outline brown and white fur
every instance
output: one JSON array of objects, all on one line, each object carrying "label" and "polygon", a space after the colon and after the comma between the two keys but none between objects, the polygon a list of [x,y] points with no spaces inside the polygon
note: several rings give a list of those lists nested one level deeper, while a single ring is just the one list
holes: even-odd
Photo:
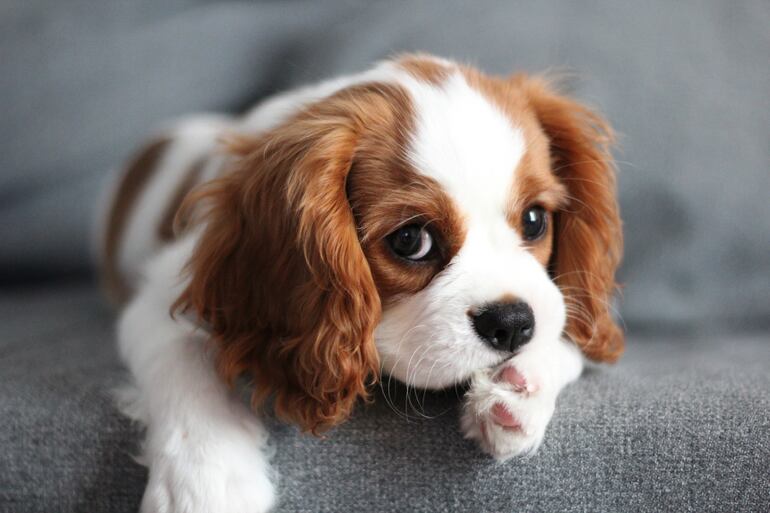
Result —
[{"label": "brown and white fur", "polygon": [[[623,350],[623,338],[609,311],[622,244],[608,126],[596,113],[554,91],[545,79],[525,76],[489,77],[469,67],[421,54],[385,61],[368,71],[289,92],[263,102],[241,119],[210,115],[186,119],[162,132],[121,174],[102,220],[103,279],[113,298],[126,304],[118,326],[119,350],[134,379],[124,396],[125,411],[147,427],[143,456],[150,473],[142,507],[144,512],[250,512],[271,510],[276,495],[265,447],[268,436],[256,408],[270,397],[277,416],[316,434],[344,420],[384,373],[415,387],[434,389],[470,382],[461,423],[464,434],[498,459],[533,452],[540,446],[560,389],[580,375],[584,360],[615,361]],[[478,332],[477,319],[493,305],[526,305],[535,328],[520,346],[494,347]],[[392,235],[407,226],[417,226],[426,255],[415,259],[394,253]],[[253,383],[253,412],[235,397],[230,385],[244,375]],[[541,211],[545,231],[530,241],[523,234],[522,219]]]}]

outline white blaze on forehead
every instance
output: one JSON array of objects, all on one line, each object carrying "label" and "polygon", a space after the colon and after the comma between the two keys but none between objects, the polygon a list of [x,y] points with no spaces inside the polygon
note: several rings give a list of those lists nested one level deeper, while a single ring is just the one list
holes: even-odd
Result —
[{"label": "white blaze on forehead", "polygon": [[411,142],[410,157],[417,171],[436,179],[457,203],[464,214],[471,217],[505,215],[505,207],[511,190],[514,173],[525,151],[524,139],[520,129],[514,127],[508,118],[478,91],[470,87],[460,72],[453,72],[447,80],[438,86],[412,80],[407,86],[415,103],[416,129]]}]

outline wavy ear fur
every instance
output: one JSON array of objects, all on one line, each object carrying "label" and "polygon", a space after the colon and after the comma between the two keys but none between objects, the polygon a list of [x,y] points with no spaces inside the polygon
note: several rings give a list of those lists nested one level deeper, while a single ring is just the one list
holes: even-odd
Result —
[{"label": "wavy ear fur", "polygon": [[231,382],[245,372],[253,378],[255,389],[253,400],[255,406],[271,396],[278,416],[316,433],[347,418],[357,398],[367,396],[367,385],[376,376],[379,364],[372,336],[381,314],[380,300],[358,239],[354,218],[346,196],[346,179],[353,160],[361,120],[350,114],[351,98],[335,97],[313,106],[264,136],[234,140],[230,148],[241,157],[233,171],[188,197],[179,214],[201,205],[197,217],[202,223],[202,234],[188,266],[190,281],[174,308],[193,311],[210,326],[217,352],[219,372]]},{"label": "wavy ear fur", "polygon": [[617,360],[624,350],[624,336],[611,315],[611,299],[617,287],[614,276],[622,255],[622,228],[616,196],[614,163],[609,149],[614,137],[608,124],[598,115],[579,103],[553,92],[547,81],[535,78],[516,77],[526,94],[550,142],[553,171],[568,189],[568,205],[555,215],[554,252],[551,259],[551,269],[554,279],[566,298],[568,317],[566,333],[592,360],[611,362]]}]

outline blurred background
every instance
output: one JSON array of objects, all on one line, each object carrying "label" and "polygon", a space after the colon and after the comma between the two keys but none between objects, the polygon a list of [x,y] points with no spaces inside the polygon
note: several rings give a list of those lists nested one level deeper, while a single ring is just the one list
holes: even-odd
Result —
[{"label": "blurred background", "polygon": [[89,249],[94,206],[107,171],[120,164],[151,130],[167,119],[192,112],[211,110],[238,113],[269,94],[322,78],[363,68],[396,52],[422,50],[472,63],[491,73],[555,70],[569,73],[568,92],[603,111],[620,135],[618,157],[620,196],[626,236],[625,262],[619,277],[625,288],[621,311],[628,326],[633,329],[710,330],[770,328],[770,4],[765,0],[733,2],[537,2],[428,0],[419,2],[300,1],[222,2],[199,0],[85,1],[5,0],[0,5],[0,134],[0,286],[91,277],[93,270]]},{"label": "blurred background", "polygon": [[[380,399],[323,439],[301,437],[287,426],[272,426],[285,511],[382,511],[386,503],[396,511],[770,511],[770,212],[770,0],[527,1],[495,0],[352,1],[72,0],[0,0],[0,323],[0,512],[136,512],[146,480],[146,470],[134,462],[138,429],[117,411],[110,391],[126,380],[114,344],[114,317],[96,287],[90,247],[98,198],[108,172],[121,164],[152,130],[171,118],[202,111],[242,112],[266,96],[300,84],[365,68],[374,61],[402,51],[425,51],[471,63],[491,73],[555,71],[568,74],[567,92],[602,111],[620,135],[616,154],[627,251],[619,277],[625,288],[619,308],[628,330],[628,352],[618,365],[591,372],[565,390],[537,458],[497,465],[459,434],[456,391],[422,396],[439,418],[415,422]],[[388,399],[409,397],[401,389]]]}]

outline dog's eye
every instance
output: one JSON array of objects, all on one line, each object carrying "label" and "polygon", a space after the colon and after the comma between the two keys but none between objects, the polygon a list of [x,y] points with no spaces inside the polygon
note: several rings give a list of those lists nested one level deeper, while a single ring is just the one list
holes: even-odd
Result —
[{"label": "dog's eye", "polygon": [[525,211],[522,218],[522,223],[523,235],[526,240],[533,241],[542,237],[546,230],[547,222],[547,213],[543,207],[538,205],[528,207]]},{"label": "dog's eye", "polygon": [[425,260],[432,254],[432,250],[434,245],[433,238],[428,230],[423,226],[415,224],[411,224],[402,227],[390,234],[387,238],[388,243],[396,255],[406,259],[416,261]]}]

